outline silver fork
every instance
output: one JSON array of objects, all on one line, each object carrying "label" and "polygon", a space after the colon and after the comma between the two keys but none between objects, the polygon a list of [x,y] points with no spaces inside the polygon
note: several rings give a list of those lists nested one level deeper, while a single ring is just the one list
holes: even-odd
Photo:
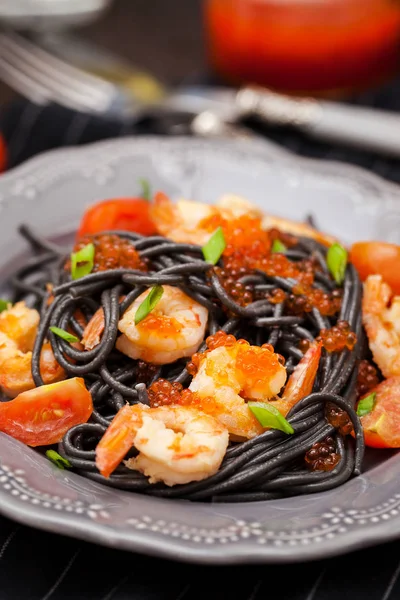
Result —
[{"label": "silver fork", "polygon": [[116,86],[109,82],[88,73],[56,57],[19,34],[12,32],[0,33],[0,78],[13,89],[34,102],[40,104],[46,104],[52,101],[75,110],[98,113],[113,113],[119,116],[130,113],[134,110],[134,103],[132,98],[125,94]]}]

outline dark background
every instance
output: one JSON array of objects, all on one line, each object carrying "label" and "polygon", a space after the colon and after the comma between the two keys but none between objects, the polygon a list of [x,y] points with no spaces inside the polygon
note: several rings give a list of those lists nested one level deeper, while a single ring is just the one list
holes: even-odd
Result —
[{"label": "dark background", "polygon": [[[101,600],[222,600],[258,600],[278,598],[282,600],[395,600],[400,598],[400,546],[396,542],[348,554],[343,547],[343,556],[306,564],[215,567],[177,563],[101,547],[22,526],[0,517],[0,600],[64,600],[68,599]],[[166,84],[174,85],[200,79],[208,72],[200,0],[116,0],[112,9],[97,22],[80,30],[80,35],[97,44],[118,54],[140,68],[147,70]],[[378,156],[366,155],[322,144],[311,144],[296,133],[269,131],[268,135],[296,152],[321,158],[332,158],[357,163],[393,180],[400,180],[400,161],[387,161]],[[363,94],[355,102],[398,110],[400,106],[399,84],[395,81],[384,89]],[[0,83],[0,104],[5,105],[14,97],[13,92]]]},{"label": "dark background", "polygon": [[[78,28],[75,32],[89,41],[117,54],[140,68],[148,71],[164,83],[174,85],[184,82],[187,78],[202,74],[206,68],[206,57],[202,17],[202,0],[115,0],[110,10],[98,20],[87,26]],[[13,92],[0,83],[0,104],[13,97]]]}]

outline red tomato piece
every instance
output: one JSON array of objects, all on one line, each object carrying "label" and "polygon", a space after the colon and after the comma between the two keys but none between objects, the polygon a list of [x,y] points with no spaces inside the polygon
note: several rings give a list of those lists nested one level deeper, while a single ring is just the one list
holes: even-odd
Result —
[{"label": "red tomato piece", "polygon": [[89,207],[84,214],[78,230],[78,238],[88,234],[94,234],[109,230],[122,230],[135,232],[144,235],[151,235],[157,232],[156,228],[150,217],[149,212],[150,203],[142,198],[118,198],[99,202]]},{"label": "red tomato piece", "polygon": [[394,376],[385,380],[364,396],[365,397],[374,392],[376,393],[375,404],[373,410],[360,418],[364,431],[365,445],[376,448],[400,448],[400,376]]},{"label": "red tomato piece", "polygon": [[350,250],[349,258],[354,265],[363,281],[371,274],[379,274],[390,287],[395,294],[400,294],[400,271],[399,267],[400,261],[400,246],[398,245],[384,242],[373,241],[369,242],[358,242],[353,244]]},{"label": "red tomato piece", "polygon": [[6,170],[7,164],[7,154],[6,145],[4,139],[2,135],[0,135],[0,173]]},{"label": "red tomato piece", "polygon": [[87,390],[83,378],[72,378],[61,382],[41,386],[22,393],[11,401],[0,403],[0,431],[9,435],[30,446],[38,446],[51,445],[59,442],[70,428],[76,425],[87,422],[93,411],[92,394]]}]

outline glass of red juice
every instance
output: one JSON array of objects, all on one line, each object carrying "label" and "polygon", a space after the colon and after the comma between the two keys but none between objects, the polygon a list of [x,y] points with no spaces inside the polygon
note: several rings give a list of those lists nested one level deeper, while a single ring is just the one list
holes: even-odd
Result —
[{"label": "glass of red juice", "polygon": [[250,83],[257,84],[289,94],[324,96],[341,96],[376,86],[395,75],[400,65],[400,0],[205,0],[204,4],[207,47],[212,70],[225,81],[236,85]]}]

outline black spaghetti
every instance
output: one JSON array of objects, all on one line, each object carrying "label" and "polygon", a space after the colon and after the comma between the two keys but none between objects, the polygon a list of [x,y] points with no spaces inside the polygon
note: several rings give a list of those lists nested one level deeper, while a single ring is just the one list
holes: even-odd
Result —
[{"label": "black spaghetti", "polygon": [[[284,254],[295,268],[312,263],[314,278],[309,290],[327,298],[336,298],[338,310],[333,314],[322,313],[316,305],[305,307],[307,299],[297,280],[291,276],[268,273],[260,269],[235,274],[227,286],[221,260],[216,267],[204,260],[200,246],[175,242],[160,236],[147,237],[123,231],[103,232],[133,246],[146,268],[121,267],[100,269],[73,281],[68,267],[69,250],[37,237],[25,226],[19,230],[29,243],[34,255],[12,278],[13,302],[23,300],[40,311],[40,322],[32,356],[32,375],[36,387],[44,384],[39,363],[43,344],[48,340],[58,363],[70,377],[82,377],[92,396],[94,409],[89,422],[73,427],[58,445],[58,452],[69,461],[75,471],[88,478],[122,489],[162,497],[218,502],[255,501],[323,491],[340,485],[361,472],[364,452],[363,432],[355,408],[358,365],[365,348],[361,320],[361,283],[353,265],[347,264],[343,285],[337,286],[329,273],[326,261],[326,247],[309,238],[299,238]],[[206,337],[221,331],[246,340],[252,345],[272,344],[275,352],[284,357],[287,374],[291,374],[304,355],[304,351],[321,333],[345,321],[355,335],[353,347],[329,352],[323,349],[312,392],[295,404],[286,416],[295,433],[288,435],[277,429],[269,429],[247,441],[231,441],[219,470],[204,480],[170,486],[160,482],[151,484],[145,476],[120,464],[109,478],[102,477],[96,466],[96,447],[117,412],[127,404],[149,403],[149,388],[160,379],[179,383],[186,389],[192,380],[187,365],[189,358],[162,365],[156,365],[133,359],[116,350],[115,344],[119,335],[118,323],[129,307],[148,288],[156,285],[175,286],[208,310]],[[82,338],[85,325],[101,307],[104,315],[104,327],[98,344],[90,349],[78,349],[48,329],[55,326]],[[310,469],[310,460],[329,454],[337,454],[338,460],[331,470]],[[329,417],[332,413],[346,415],[352,435],[348,435]],[[133,448],[127,456],[134,456],[137,451]],[[239,301],[245,292],[247,301]],[[205,351],[205,343],[197,352]]]}]

